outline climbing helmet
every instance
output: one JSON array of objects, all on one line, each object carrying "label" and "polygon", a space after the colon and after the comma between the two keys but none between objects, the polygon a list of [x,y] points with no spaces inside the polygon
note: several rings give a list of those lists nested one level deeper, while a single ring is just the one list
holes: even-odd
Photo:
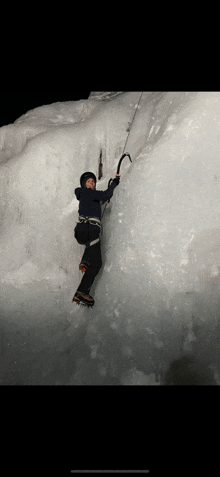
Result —
[{"label": "climbing helmet", "polygon": [[80,183],[82,188],[86,186],[85,185],[88,179],[91,178],[94,180],[96,186],[96,184],[97,180],[95,175],[91,172],[86,172],[81,176],[80,181]]}]

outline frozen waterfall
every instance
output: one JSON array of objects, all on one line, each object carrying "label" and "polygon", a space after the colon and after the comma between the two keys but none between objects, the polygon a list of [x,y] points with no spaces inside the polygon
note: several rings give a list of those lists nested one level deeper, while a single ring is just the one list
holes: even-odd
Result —
[{"label": "frozen waterfall", "polygon": [[1,349],[0,384],[57,384],[80,385],[88,384],[145,385],[180,384],[220,384],[220,363],[218,359],[220,287],[220,175],[219,171],[220,129],[220,92],[143,92],[125,150],[132,156],[132,164],[125,160],[121,169],[121,182],[106,210],[103,221],[102,252],[103,265],[91,291],[96,303],[94,310],[82,309],[70,302],[81,278],[79,263],[84,248],[74,240],[74,228],[78,218],[78,202],[73,194],[82,173],[90,169],[98,176],[100,156],[102,150],[103,175],[96,188],[105,191],[109,179],[114,176],[141,92],[94,92],[88,100],[52,104],[29,111],[13,124],[0,128],[1,204],[1,272],[0,278],[1,310]]}]

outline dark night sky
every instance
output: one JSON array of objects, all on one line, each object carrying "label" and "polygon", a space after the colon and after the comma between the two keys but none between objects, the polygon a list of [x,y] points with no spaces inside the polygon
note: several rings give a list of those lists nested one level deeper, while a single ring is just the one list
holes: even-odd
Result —
[{"label": "dark night sky", "polygon": [[82,99],[88,99],[90,92],[86,91],[76,92],[77,91],[73,92],[8,92],[0,92],[0,127],[13,123],[17,119],[28,111],[35,108],[43,105],[57,102],[70,101],[76,101]]}]

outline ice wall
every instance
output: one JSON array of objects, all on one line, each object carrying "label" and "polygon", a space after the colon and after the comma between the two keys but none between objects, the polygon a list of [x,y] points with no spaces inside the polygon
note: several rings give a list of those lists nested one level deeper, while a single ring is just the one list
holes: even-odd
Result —
[{"label": "ice wall", "polygon": [[[219,199],[220,93],[144,92],[129,138],[126,150],[132,155],[132,164],[125,159],[121,169],[122,181],[104,215],[102,245],[103,267],[91,291],[97,304],[93,310],[81,309],[70,302],[81,278],[78,266],[83,250],[75,241],[73,232],[77,218],[78,203],[74,197],[74,189],[78,184],[80,175],[86,170],[92,170],[97,176],[102,151],[103,176],[97,187],[103,191],[114,174],[127,137],[130,124],[140,96],[139,92],[97,92],[85,101],[61,103],[36,109],[19,118],[15,124],[0,129],[0,138],[5,150],[0,152],[1,160],[2,222],[1,233],[1,320],[2,326],[1,353],[4,358],[0,374],[1,381],[10,384],[219,384],[220,365],[218,355],[219,325],[219,284],[220,280]],[[10,135],[10,145],[5,132],[16,125],[22,128],[25,137],[32,127],[32,138],[17,147],[17,136]],[[16,154],[7,159],[16,150]]]},{"label": "ice wall", "polygon": [[74,103],[70,101],[67,101],[63,103],[59,102],[49,105],[42,106],[28,112],[20,117],[12,124],[0,128],[0,163],[1,163],[19,153],[20,153],[29,140],[43,132],[51,130],[59,126],[72,125],[78,122],[79,123],[89,118],[97,106],[97,102],[92,100],[88,101],[84,101],[82,100]]}]

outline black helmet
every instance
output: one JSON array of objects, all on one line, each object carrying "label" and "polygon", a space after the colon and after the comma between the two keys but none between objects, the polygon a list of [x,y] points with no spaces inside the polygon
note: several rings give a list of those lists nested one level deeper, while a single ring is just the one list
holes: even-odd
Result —
[{"label": "black helmet", "polygon": [[80,181],[80,183],[82,188],[86,186],[85,185],[88,179],[91,178],[95,181],[95,185],[97,181],[97,180],[95,175],[91,172],[86,172],[81,176]]}]

